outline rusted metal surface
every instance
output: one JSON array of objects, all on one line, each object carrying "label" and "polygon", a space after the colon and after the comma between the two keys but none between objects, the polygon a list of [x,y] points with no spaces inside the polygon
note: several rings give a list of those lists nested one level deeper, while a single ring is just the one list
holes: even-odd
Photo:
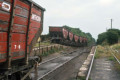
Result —
[{"label": "rusted metal surface", "polygon": [[33,4],[31,2],[29,13],[28,22],[26,35],[26,45],[25,50],[26,48],[25,53],[26,51],[25,58],[25,62],[24,60],[25,64],[28,64],[28,53],[29,55],[28,46],[28,41],[29,37],[28,36],[29,32],[30,20],[32,12],[31,11]]},{"label": "rusted metal surface", "polygon": [[59,38],[63,36],[62,31],[62,27],[50,26],[49,25],[49,29],[50,37],[55,38]]},{"label": "rusted metal surface", "polygon": [[26,60],[24,62],[28,63],[28,56],[32,49],[34,45],[37,41],[38,38],[41,34],[43,27],[43,20],[44,10],[46,10],[32,1],[30,0],[1,0],[0,3],[0,36],[0,63],[6,62],[7,68],[10,68],[11,64],[11,61],[20,59],[24,59]]},{"label": "rusted metal surface", "polygon": [[49,32],[52,32],[50,31],[55,32],[61,32],[62,31],[62,27],[56,27],[50,26],[49,28]]},{"label": "rusted metal surface", "polygon": [[[16,1],[14,0],[12,1],[12,6],[11,6],[11,14],[10,15],[12,16],[10,17],[10,23],[9,23],[10,24],[8,29],[7,35],[9,35],[7,36],[7,59],[6,60],[7,60],[7,64],[6,64],[7,66],[4,67],[7,67],[9,69],[11,67],[11,58],[12,58],[12,55],[11,54],[12,51],[11,51],[11,48],[12,48],[12,32],[11,32],[13,27],[13,24],[14,24],[14,16],[15,16],[15,12],[14,11],[15,11],[15,5],[16,5]],[[10,8],[7,8],[7,9],[10,9]],[[7,4],[7,5],[9,5]],[[6,7],[5,7],[6,8]]]},{"label": "rusted metal surface", "polygon": [[[29,44],[29,52],[31,54],[32,48],[33,48],[38,39],[39,38],[41,33],[42,33],[42,30],[43,30],[43,17],[44,17],[44,12],[41,10],[41,14],[40,15],[41,15],[41,19],[40,22],[38,20],[37,23],[40,23],[40,27],[38,28],[38,26],[32,26],[30,25],[30,29],[31,27],[34,27],[31,29],[35,28],[38,29],[37,32],[35,31],[35,32],[33,32],[33,34],[31,34],[29,33],[29,35],[31,35],[32,37],[29,36],[29,41],[28,41],[28,44]],[[32,37],[34,38],[31,40]],[[31,40],[31,43],[29,43],[30,41]],[[35,36],[33,37],[33,35]],[[36,19],[35,19],[36,20]],[[31,23],[32,24],[32,23]],[[30,30],[29,30],[30,31]],[[36,34],[36,35],[35,35]]]},{"label": "rusted metal surface", "polygon": [[79,47],[83,46],[87,46],[87,38],[84,38],[80,36],[76,35],[75,34],[71,32],[67,29],[61,26],[60,27],[58,26],[50,26],[49,28],[49,32],[51,39],[51,41],[52,43],[56,43],[69,46],[75,46]]},{"label": "rusted metal surface", "polygon": [[58,27],[50,26],[49,28],[50,36],[55,37],[64,37],[62,38],[67,39],[68,37],[68,30],[66,30],[66,29],[62,27]]}]

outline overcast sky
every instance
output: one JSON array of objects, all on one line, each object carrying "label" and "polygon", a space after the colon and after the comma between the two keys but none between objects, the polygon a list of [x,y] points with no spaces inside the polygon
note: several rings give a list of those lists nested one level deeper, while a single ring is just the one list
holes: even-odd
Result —
[{"label": "overcast sky", "polygon": [[113,28],[120,28],[120,0],[32,0],[34,1],[40,5],[47,10],[45,11],[44,16],[44,26],[42,35],[43,34],[47,34],[49,29],[48,30],[48,26],[60,26],[67,25],[76,28],[80,28],[83,32],[87,32],[91,33],[94,38],[97,39],[98,34],[103,32],[106,31],[106,27],[108,30],[110,27],[110,20],[112,17],[113,21]]}]

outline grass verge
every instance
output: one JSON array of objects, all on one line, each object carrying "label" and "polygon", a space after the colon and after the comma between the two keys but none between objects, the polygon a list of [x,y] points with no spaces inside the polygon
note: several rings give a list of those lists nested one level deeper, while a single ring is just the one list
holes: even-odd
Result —
[{"label": "grass verge", "polygon": [[42,53],[41,56],[47,56],[56,52],[60,52],[59,51],[63,49],[61,48],[57,49],[55,48],[51,50],[50,50],[47,52]]},{"label": "grass verge", "polygon": [[[42,45],[47,46],[53,44],[49,42],[41,42],[40,45]],[[35,47],[39,47],[39,43],[36,43]]]},{"label": "grass verge", "polygon": [[110,50],[106,47],[108,46],[103,47],[105,46],[98,45],[97,48],[95,56],[95,59],[100,58],[113,56],[110,54]]},{"label": "grass verge", "polygon": [[[111,49],[109,48],[113,46],[117,46],[118,45],[118,47],[119,48],[115,47],[115,49],[121,48],[120,47],[118,44],[115,44],[116,45],[108,46],[104,46],[98,45],[97,48],[95,56],[95,59],[100,58],[107,58],[109,60],[114,62],[114,68],[118,71],[120,71],[120,66],[116,60],[111,53],[112,53]],[[116,55],[114,52],[114,54],[120,61],[120,54],[117,53]],[[118,56],[117,57],[117,55],[118,55]]]}]

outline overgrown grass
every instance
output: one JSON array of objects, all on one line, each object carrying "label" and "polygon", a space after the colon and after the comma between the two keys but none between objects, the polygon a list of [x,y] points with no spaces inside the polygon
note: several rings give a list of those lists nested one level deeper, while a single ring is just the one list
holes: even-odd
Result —
[{"label": "overgrown grass", "polygon": [[116,44],[115,44],[111,46],[113,49],[120,50],[120,43]]},{"label": "overgrown grass", "polygon": [[99,58],[99,55],[97,50],[94,57],[95,59]]},{"label": "overgrown grass", "polygon": [[112,56],[111,55],[108,59],[111,61],[115,61],[115,58]]},{"label": "overgrown grass", "polygon": [[[110,47],[114,50],[118,50],[119,52],[119,53],[113,52],[115,56],[116,56],[118,60],[120,60],[120,43],[118,43],[113,45]],[[114,62],[115,68],[120,74],[120,66],[118,62],[114,59],[115,61]]]},{"label": "overgrown grass", "polygon": [[120,66],[118,62],[116,60],[114,64],[115,65],[115,69],[120,73]]},{"label": "overgrown grass", "polygon": [[[111,47],[114,54],[118,58],[118,60],[120,60],[120,43],[112,45]],[[114,50],[117,50],[117,51]],[[118,52],[117,52],[118,51]]]},{"label": "overgrown grass", "polygon": [[[98,45],[97,48],[95,56],[95,59],[100,58],[104,58],[105,57],[109,60],[114,62],[115,69],[117,69],[117,71],[120,71],[120,66],[111,53],[112,53],[111,49],[109,48],[113,46],[115,49],[121,48],[120,47],[120,45],[118,44],[114,44],[116,45],[108,46],[102,46]],[[120,54],[117,53],[116,55],[114,52],[114,54],[120,61]],[[116,46],[118,45],[118,47]],[[118,55],[118,56],[117,57],[117,55]]]},{"label": "overgrown grass", "polygon": [[[97,48],[95,56],[95,58],[100,58],[107,57],[110,61],[111,59],[111,61],[115,59],[111,53],[112,53],[111,48],[110,50],[110,46],[102,46],[98,45]],[[119,57],[118,55],[117,57]]]},{"label": "overgrown grass", "polygon": [[41,56],[47,56],[53,53],[58,52],[63,49],[61,48],[57,49],[55,48],[51,50],[50,49],[47,53],[47,51],[41,54]]},{"label": "overgrown grass", "polygon": [[109,46],[104,46],[106,47],[99,45],[98,44],[96,52],[95,57],[96,58],[109,57],[111,56],[110,51],[107,47]]},{"label": "overgrown grass", "polygon": [[[41,42],[40,45],[42,45],[47,46],[53,44],[49,42]],[[35,47],[39,47],[39,43],[36,43]]]}]

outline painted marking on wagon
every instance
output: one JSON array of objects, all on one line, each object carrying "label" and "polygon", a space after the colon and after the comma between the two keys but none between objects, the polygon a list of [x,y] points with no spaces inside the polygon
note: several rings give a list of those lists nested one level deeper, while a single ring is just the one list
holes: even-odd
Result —
[{"label": "painted marking on wagon", "polygon": [[9,4],[5,2],[2,3],[2,8],[7,11],[10,11],[10,4]]},{"label": "painted marking on wagon", "polygon": [[14,49],[17,49],[17,46],[20,50],[21,46],[21,45],[16,46],[18,45],[14,45]]},{"label": "painted marking on wagon", "polygon": [[41,21],[41,17],[35,14],[32,14],[32,19],[39,22]]},{"label": "painted marking on wagon", "polygon": [[65,33],[64,36],[66,39],[67,37],[66,33],[67,34],[68,34],[67,29],[66,31],[63,27],[63,33]]},{"label": "painted marking on wagon", "polygon": [[18,48],[20,49],[21,47],[19,44]]},{"label": "painted marking on wagon", "polygon": [[16,49],[16,45],[14,45],[15,48],[13,49]]}]

